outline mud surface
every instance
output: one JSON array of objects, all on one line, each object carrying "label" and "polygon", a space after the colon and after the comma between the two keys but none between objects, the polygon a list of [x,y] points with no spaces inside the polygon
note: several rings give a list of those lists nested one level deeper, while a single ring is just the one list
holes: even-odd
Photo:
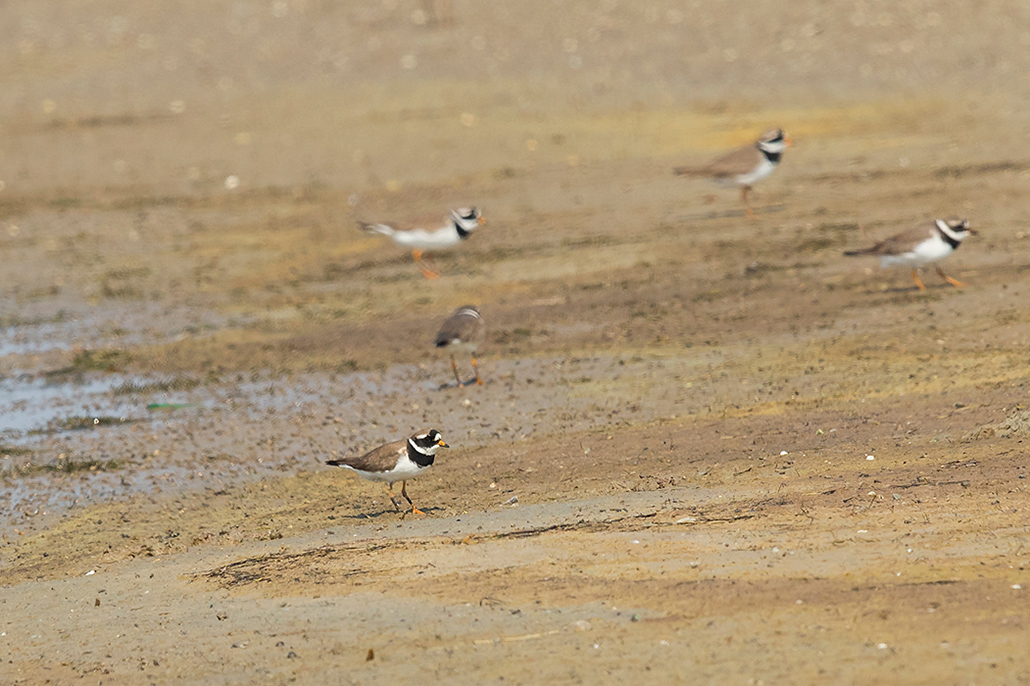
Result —
[{"label": "mud surface", "polygon": [[[0,681],[7,683],[379,683],[430,680],[455,683],[1030,683],[1028,478],[1030,183],[1027,7],[1008,1],[986,8],[899,3],[643,5],[608,0],[556,9],[555,3],[178,3],[140,7],[113,0],[78,6],[47,2],[0,6],[0,254],[0,566]],[[921,293],[907,274],[842,254],[930,218],[965,215],[978,231],[942,267],[968,287],[954,288],[928,269]],[[407,489],[425,515],[395,512],[383,488],[322,464],[433,425],[453,447]],[[671,175],[672,166],[702,163],[774,125],[796,140],[778,171],[755,189],[756,220],[746,220],[735,191]],[[442,278],[424,280],[405,251],[356,229],[357,222],[438,223],[450,206],[479,205],[488,222],[457,250],[435,256]],[[478,304],[488,327],[478,360],[486,384],[460,387],[430,341],[443,318],[463,303]]]}]

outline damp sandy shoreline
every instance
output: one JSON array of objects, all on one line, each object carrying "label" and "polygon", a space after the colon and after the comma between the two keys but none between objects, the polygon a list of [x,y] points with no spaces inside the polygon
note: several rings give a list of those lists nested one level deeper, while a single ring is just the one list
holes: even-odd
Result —
[{"label": "damp sandy shoreline", "polygon": [[[0,67],[11,79],[0,100],[0,500],[0,681],[7,683],[380,683],[428,678],[445,683],[1021,683],[1030,680],[1026,471],[1029,218],[1026,208],[1027,55],[1019,2],[989,9],[888,3],[687,7],[615,3],[455,6],[453,25],[430,23],[422,4],[277,2],[133,7],[111,0],[76,8],[46,2],[0,9]],[[324,467],[325,459],[366,450],[430,424],[454,447],[407,489],[426,516],[393,512],[382,487]],[[906,273],[840,254],[936,216],[965,215],[979,232],[943,265],[964,290],[927,273],[921,294]],[[671,175],[672,166],[701,163],[771,126],[783,126],[797,143],[752,197],[758,220],[746,221],[735,192]],[[443,278],[425,281],[406,252],[357,230],[358,220],[428,223],[463,204],[480,205],[488,222],[457,251],[436,256]],[[430,342],[443,317],[465,302],[479,305],[489,330],[478,357],[486,385],[460,389]]]}]

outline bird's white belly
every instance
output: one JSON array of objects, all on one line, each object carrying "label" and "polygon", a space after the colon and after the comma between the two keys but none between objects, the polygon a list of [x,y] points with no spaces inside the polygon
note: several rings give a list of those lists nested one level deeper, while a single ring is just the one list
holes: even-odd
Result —
[{"label": "bird's white belly", "polygon": [[750,171],[744,174],[741,174],[735,177],[735,182],[739,185],[751,185],[768,177],[775,171],[776,165],[771,162],[763,156],[758,165]]},{"label": "bird's white belly", "polygon": [[347,466],[350,469],[366,480],[384,482],[394,482],[405,481],[413,478],[431,467],[431,465],[423,467],[415,463],[405,454],[396,468],[388,472],[368,472],[357,470]]},{"label": "bird's white belly", "polygon": [[881,262],[881,267],[886,267],[902,265],[913,267],[920,267],[936,262],[949,256],[954,250],[949,244],[937,238],[929,238],[918,244],[912,251],[898,255],[884,256]]},{"label": "bird's white belly", "polygon": [[464,341],[459,339],[451,342],[445,347],[449,352],[454,353],[461,351],[475,353],[479,343],[472,341]]},{"label": "bird's white belly", "polygon": [[448,248],[456,245],[462,241],[454,227],[446,227],[432,231],[428,231],[421,229],[417,229],[406,231],[400,231],[394,234],[393,238],[396,243],[409,247],[427,250]]}]

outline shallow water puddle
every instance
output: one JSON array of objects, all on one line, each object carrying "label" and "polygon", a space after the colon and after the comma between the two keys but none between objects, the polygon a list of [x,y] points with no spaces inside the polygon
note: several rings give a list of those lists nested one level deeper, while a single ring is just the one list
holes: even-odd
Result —
[{"label": "shallow water puddle", "polygon": [[60,419],[75,416],[123,416],[132,409],[124,401],[114,401],[110,391],[126,381],[122,376],[106,376],[88,379],[78,383],[52,383],[44,378],[25,376],[0,380],[0,433],[13,438],[19,438],[29,431],[40,430]]},{"label": "shallow water puddle", "polygon": [[60,324],[49,323],[30,326],[12,327],[0,330],[0,357],[11,355],[37,354],[51,350],[68,350],[71,346],[63,337],[63,333]]}]

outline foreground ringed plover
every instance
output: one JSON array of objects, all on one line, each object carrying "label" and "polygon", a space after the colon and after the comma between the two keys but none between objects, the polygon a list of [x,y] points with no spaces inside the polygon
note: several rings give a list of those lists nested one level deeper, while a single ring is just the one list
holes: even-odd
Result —
[{"label": "foreground ringed plover", "polygon": [[401,494],[412,508],[412,513],[425,514],[415,506],[406,492],[406,480],[412,479],[433,466],[437,450],[442,447],[450,447],[443,440],[440,432],[434,429],[428,429],[413,433],[410,437],[383,445],[362,456],[326,461],[327,465],[348,468],[367,480],[388,482],[388,494],[394,506],[399,507],[391,487],[397,480],[402,482]]},{"label": "foreground ringed plover", "polygon": [[754,219],[754,214],[747,200],[747,195],[754,184],[770,176],[776,169],[786,148],[793,143],[782,129],[777,128],[767,132],[753,144],[736,149],[716,159],[705,166],[696,168],[680,167],[674,169],[674,174],[681,175],[710,178],[720,185],[728,187],[733,185],[741,187],[741,199],[749,219]]},{"label": "foreground ringed plover", "polygon": [[440,276],[440,272],[425,265],[422,259],[423,254],[428,255],[428,251],[450,248],[459,244],[470,236],[475,229],[484,221],[477,207],[453,209],[444,226],[433,230],[418,228],[402,230],[383,224],[360,223],[362,229],[389,237],[397,244],[412,249],[413,258],[426,278],[436,278]]},{"label": "foreground ringed plover", "polygon": [[962,287],[967,285],[945,274],[937,263],[955,252],[966,237],[977,232],[970,228],[967,219],[948,218],[922,224],[883,240],[868,248],[860,250],[846,251],[843,255],[850,256],[872,255],[881,256],[881,267],[908,266],[912,268],[911,275],[920,290],[925,290],[925,286],[919,277],[919,269],[933,263],[938,274],[949,283],[957,287]]},{"label": "foreground ringed plover", "polygon": [[440,348],[449,348],[452,369],[459,388],[464,386],[456,368],[455,357],[455,350],[465,349],[471,352],[472,365],[475,372],[475,382],[479,385],[483,384],[479,374],[477,361],[475,355],[478,345],[482,342],[485,336],[485,327],[477,306],[466,305],[458,308],[442,325],[435,339],[435,347]]}]

